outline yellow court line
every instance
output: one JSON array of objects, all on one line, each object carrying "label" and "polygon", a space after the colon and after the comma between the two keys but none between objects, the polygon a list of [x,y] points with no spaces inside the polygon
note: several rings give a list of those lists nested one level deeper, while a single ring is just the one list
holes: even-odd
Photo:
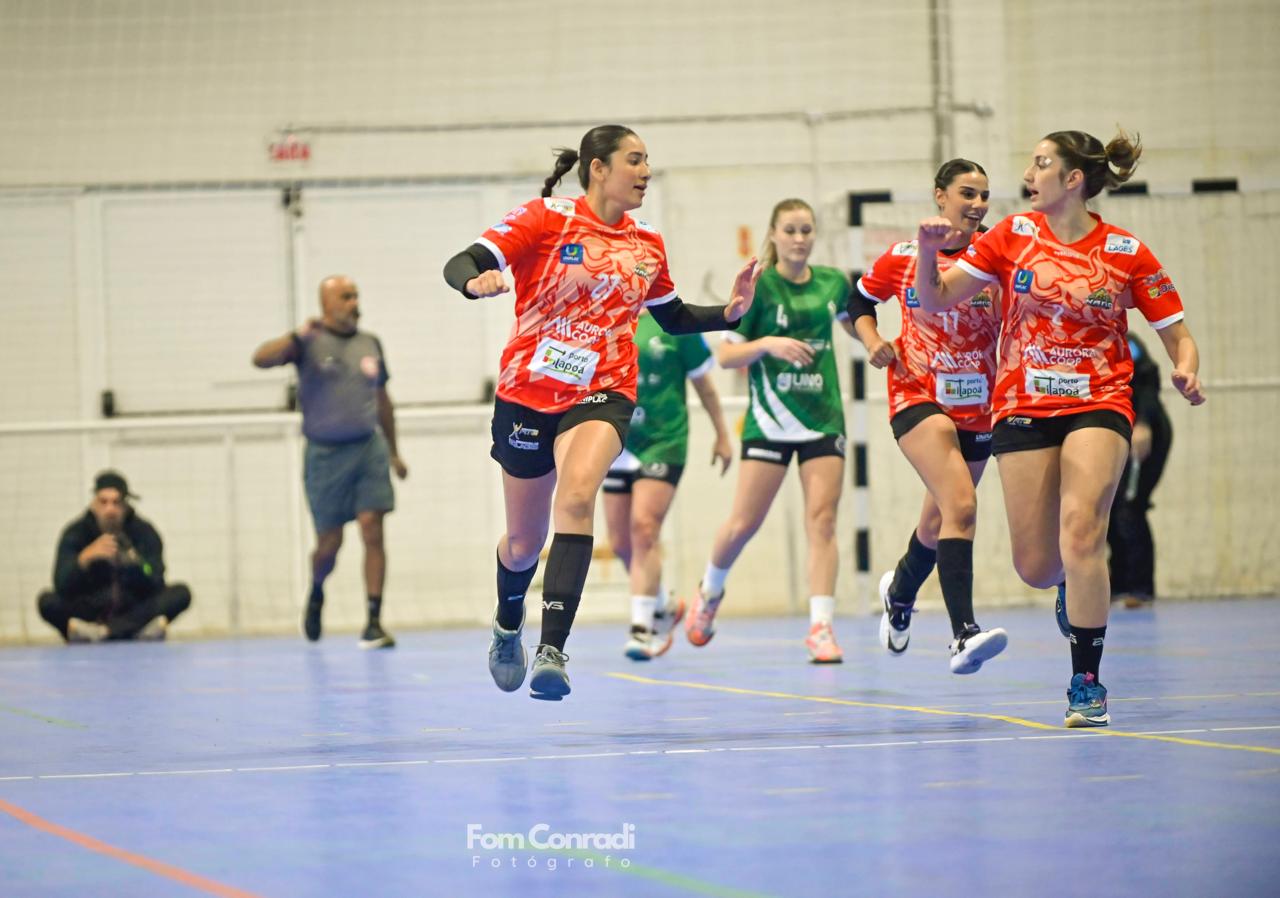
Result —
[{"label": "yellow court line", "polygon": [[[1011,716],[969,711],[955,711],[928,707],[868,702],[846,699],[750,689],[685,681],[662,680],[624,673],[612,672],[606,676],[647,685],[672,686],[748,696],[777,698],[873,709],[903,711],[929,715],[991,720],[1033,729],[1061,732],[1063,727]],[[1280,749],[1258,746],[1241,745],[1170,736],[1131,733],[1103,728],[1089,730],[1096,735],[1164,742],[1188,746],[1252,752],[1280,756]]]}]

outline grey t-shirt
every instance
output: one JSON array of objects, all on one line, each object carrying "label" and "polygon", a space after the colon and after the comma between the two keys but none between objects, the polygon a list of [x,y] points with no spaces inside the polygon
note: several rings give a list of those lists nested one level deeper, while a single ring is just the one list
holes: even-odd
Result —
[{"label": "grey t-shirt", "polygon": [[303,416],[303,432],[308,439],[324,442],[348,442],[365,438],[377,428],[377,392],[389,379],[380,341],[370,333],[360,331],[345,336],[321,327],[309,341],[298,341],[299,353],[296,363],[299,375],[299,400]]}]

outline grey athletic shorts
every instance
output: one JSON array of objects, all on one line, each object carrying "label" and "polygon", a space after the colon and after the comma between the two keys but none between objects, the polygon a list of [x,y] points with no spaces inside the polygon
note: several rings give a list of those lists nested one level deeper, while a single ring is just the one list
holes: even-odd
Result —
[{"label": "grey athletic shorts", "polygon": [[311,513],[317,533],[339,528],[365,511],[390,511],[394,509],[394,493],[391,482],[389,449],[381,431],[376,431],[368,437],[348,443],[307,442],[304,459],[304,484]]}]

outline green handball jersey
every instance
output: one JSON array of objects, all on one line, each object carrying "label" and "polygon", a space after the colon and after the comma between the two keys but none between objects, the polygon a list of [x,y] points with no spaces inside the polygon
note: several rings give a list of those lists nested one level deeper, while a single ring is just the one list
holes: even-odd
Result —
[{"label": "green handball jersey", "polygon": [[832,321],[847,317],[845,310],[850,288],[847,279],[838,269],[811,265],[811,278],[804,284],[795,284],[783,278],[774,266],[764,271],[758,282],[754,303],[736,330],[725,332],[725,339],[739,344],[770,336],[792,337],[808,343],[814,350],[813,362],[803,368],[765,354],[748,368],[749,404],[741,439],[783,442],[807,442],[844,432],[843,407],[832,340]]},{"label": "green handball jersey", "polygon": [[637,401],[625,449],[636,456],[642,464],[665,463],[671,465],[683,465],[686,460],[688,440],[688,420],[685,380],[705,375],[715,365],[710,350],[700,334],[674,336],[663,331],[650,314],[639,316],[634,340],[638,350],[639,367]]}]

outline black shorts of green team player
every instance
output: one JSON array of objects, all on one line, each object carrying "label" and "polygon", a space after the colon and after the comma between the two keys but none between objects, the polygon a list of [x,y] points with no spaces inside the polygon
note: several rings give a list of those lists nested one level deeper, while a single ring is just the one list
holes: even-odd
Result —
[{"label": "black shorts of green team player", "polygon": [[585,421],[602,420],[613,426],[621,442],[625,444],[635,403],[620,393],[612,391],[589,393],[576,404],[563,412],[545,413],[497,397],[491,424],[492,445],[490,454],[509,475],[521,479],[531,479],[543,476],[555,469],[554,444],[556,436]]},{"label": "black shorts of green team player", "polygon": [[828,434],[815,439],[802,442],[789,442],[766,440],[743,440],[740,458],[745,461],[759,461],[780,465],[784,467],[788,466],[794,453],[800,465],[812,459],[830,456],[844,458],[846,453],[846,437],[842,434]]},{"label": "black shorts of green team player", "polygon": [[1124,415],[1109,409],[1098,409],[1050,417],[1034,417],[1023,415],[1011,415],[997,422],[993,431],[992,452],[998,456],[1006,453],[1061,446],[1070,432],[1086,428],[1101,428],[1111,430],[1121,435],[1129,443],[1132,438],[1132,426]]},{"label": "black shorts of green team player", "polygon": [[626,459],[633,463],[619,466],[617,462],[609,470],[603,483],[603,492],[610,494],[631,494],[635,481],[644,480],[654,480],[668,483],[674,488],[678,486],[685,466],[663,462],[641,462],[625,451],[618,461]]},{"label": "black shorts of green team player", "polygon": [[[908,407],[892,417],[890,423],[895,440],[900,440],[923,420],[934,415],[946,415],[945,411],[937,404],[927,402]],[[992,455],[992,431],[970,431],[956,428],[962,456],[966,462],[986,461]]]}]

